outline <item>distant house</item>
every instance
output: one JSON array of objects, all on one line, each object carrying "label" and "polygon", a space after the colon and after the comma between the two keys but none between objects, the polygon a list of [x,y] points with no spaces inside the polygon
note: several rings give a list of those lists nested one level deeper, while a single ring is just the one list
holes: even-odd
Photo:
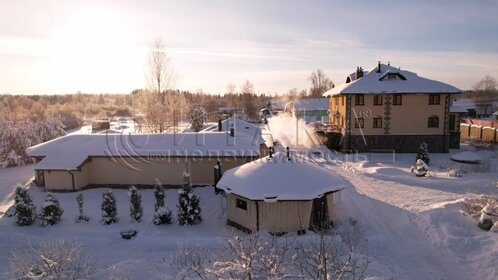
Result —
[{"label": "distant house", "polygon": [[214,183],[213,167],[219,159],[224,169],[232,168],[259,158],[265,146],[259,138],[252,138],[245,134],[234,132],[185,133],[171,134],[87,134],[68,135],[29,148],[26,152],[38,162],[34,165],[35,173],[35,183],[51,191],[73,191],[93,187],[117,187],[133,185],[152,185],[157,177],[163,184],[178,186],[183,183],[183,172],[190,172],[193,185],[210,185]]},{"label": "distant house", "polygon": [[318,230],[329,225],[335,204],[340,200],[339,193],[341,189],[341,179],[325,169],[311,162],[300,162],[289,160],[286,155],[278,153],[273,158],[265,157],[229,170],[224,173],[217,187],[227,192],[227,223],[244,231],[252,233],[261,230],[266,230],[273,233],[280,233],[296,231],[301,233],[307,229]]},{"label": "distant house", "polygon": [[450,135],[450,108],[453,94],[462,92],[457,88],[441,82],[421,77],[415,73],[388,65],[379,63],[378,66],[367,72],[360,68],[354,73],[348,76],[346,83],[327,91],[324,95],[330,98],[330,123],[332,127],[330,137],[337,141],[329,141],[331,148],[345,150],[415,152],[423,141],[427,143],[431,152],[448,152],[450,147],[450,137],[459,137],[457,133]]},{"label": "distant house", "polygon": [[328,121],[329,102],[328,98],[303,98],[301,99],[279,99],[271,101],[272,107],[272,111],[275,113],[287,112],[300,119],[303,119],[306,123],[321,121],[323,120]]}]

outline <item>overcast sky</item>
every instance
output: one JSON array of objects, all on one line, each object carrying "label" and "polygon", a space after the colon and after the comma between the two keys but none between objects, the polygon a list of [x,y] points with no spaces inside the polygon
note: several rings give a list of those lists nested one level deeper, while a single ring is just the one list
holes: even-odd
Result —
[{"label": "overcast sky", "polygon": [[307,78],[313,69],[321,68],[337,84],[343,83],[347,75],[359,66],[368,69],[373,68],[379,60],[415,72],[422,76],[443,81],[466,90],[487,74],[498,78],[498,0],[464,1],[383,1],[161,1],[46,1],[1,0],[0,5],[0,93],[74,93],[78,91],[92,93],[129,93],[134,89],[146,87],[146,64],[147,52],[155,38],[161,38],[167,46],[173,66],[178,74],[177,88],[195,91],[199,89],[211,93],[223,93],[229,83],[240,85],[247,79],[254,83],[256,90],[261,93],[283,93],[292,88],[302,89],[310,87]]}]

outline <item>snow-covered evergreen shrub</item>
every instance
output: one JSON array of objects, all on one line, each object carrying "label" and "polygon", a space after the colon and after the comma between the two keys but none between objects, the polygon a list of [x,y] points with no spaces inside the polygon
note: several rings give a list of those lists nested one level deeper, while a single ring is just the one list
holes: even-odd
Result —
[{"label": "snow-covered evergreen shrub", "polygon": [[420,146],[416,156],[416,160],[420,159],[426,163],[426,164],[430,164],[429,150],[428,145],[427,143],[423,142]]},{"label": "snow-covered evergreen shrub", "polygon": [[415,172],[416,176],[421,177],[425,176],[426,175],[428,171],[428,167],[423,160],[419,159],[417,159],[416,167],[415,168]]},{"label": "snow-covered evergreen shrub", "polygon": [[77,216],[76,221],[77,223],[90,220],[88,216],[84,214],[84,212],[83,208],[84,204],[83,193],[79,192],[76,198],[78,206],[79,211],[79,215]]},{"label": "snow-covered evergreen shrub", "polygon": [[14,215],[16,219],[16,223],[21,226],[27,226],[32,225],[36,218],[36,209],[28,192],[28,189],[18,184],[15,191],[15,201],[14,208],[15,212]]},{"label": "snow-covered evergreen shrub", "polygon": [[60,206],[58,200],[53,195],[49,193],[46,197],[43,206],[41,210],[40,217],[43,226],[52,225],[56,224],[61,221],[61,217],[64,211],[63,210]]},{"label": "snow-covered evergreen shrub", "polygon": [[178,223],[181,225],[191,225],[200,223],[202,221],[201,214],[201,210],[199,206],[199,197],[192,192],[192,188],[190,176],[188,173],[184,173],[184,182],[183,189],[179,190],[178,205],[177,204],[178,214]]},{"label": "snow-covered evergreen shrub", "polygon": [[205,123],[207,120],[207,115],[205,109],[201,107],[197,106],[191,108],[189,116],[191,127],[195,132],[199,132],[203,127]]},{"label": "snow-covered evergreen shrub", "polygon": [[101,205],[102,215],[102,223],[107,225],[118,222],[117,221],[117,213],[116,200],[112,191],[108,191],[104,193],[103,194],[103,200]]},{"label": "snow-covered evergreen shrub", "polygon": [[168,209],[165,207],[161,207],[156,210],[154,215],[153,222],[156,225],[167,224],[171,224],[172,222],[172,212]]},{"label": "snow-covered evergreen shrub", "polygon": [[154,215],[153,222],[156,225],[167,224],[171,224],[172,222],[172,213],[165,205],[165,192],[163,187],[158,179],[156,179],[156,182],[154,186],[154,191],[155,203],[154,208],[155,206],[155,211]]},{"label": "snow-covered evergreen shrub", "polygon": [[31,246],[24,250],[13,251],[9,263],[10,279],[90,279],[95,267],[93,262],[93,258],[86,254],[80,244],[64,240],[52,240],[54,241],[43,242],[39,245],[35,247]]},{"label": "snow-covered evergreen shrub", "polygon": [[142,202],[141,195],[137,190],[135,186],[131,185],[129,189],[128,196],[130,200],[130,217],[135,221],[140,222],[143,215],[143,209],[141,203]]},{"label": "snow-covered evergreen shrub", "polygon": [[160,208],[165,206],[165,192],[163,187],[160,181],[156,178],[156,181],[154,185],[154,190],[153,188],[155,200],[154,209],[156,210]]},{"label": "snow-covered evergreen shrub", "polygon": [[490,205],[488,205],[482,209],[481,213],[482,213],[479,219],[479,223],[478,224],[479,228],[483,229],[484,230],[489,231],[493,225],[493,215],[494,217],[493,210],[494,210],[492,206]]}]

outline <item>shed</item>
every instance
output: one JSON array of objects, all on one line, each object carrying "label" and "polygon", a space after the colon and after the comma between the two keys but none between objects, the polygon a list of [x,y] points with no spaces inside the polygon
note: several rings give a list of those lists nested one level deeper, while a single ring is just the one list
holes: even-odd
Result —
[{"label": "shed", "polygon": [[283,154],[278,153],[273,157],[261,158],[226,171],[216,186],[227,193],[227,224],[250,233],[263,229],[275,234],[296,231],[300,234],[307,229],[318,230],[329,227],[334,206],[340,201],[340,195],[342,179],[331,172],[310,161],[289,159]]}]

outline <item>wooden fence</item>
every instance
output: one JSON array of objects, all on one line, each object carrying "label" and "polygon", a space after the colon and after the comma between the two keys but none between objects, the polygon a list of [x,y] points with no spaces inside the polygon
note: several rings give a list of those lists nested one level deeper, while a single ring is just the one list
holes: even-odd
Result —
[{"label": "wooden fence", "polygon": [[460,137],[461,141],[462,141],[468,138],[474,139],[481,140],[488,143],[498,143],[498,129],[493,127],[476,125],[477,124],[472,124],[460,123]]}]

